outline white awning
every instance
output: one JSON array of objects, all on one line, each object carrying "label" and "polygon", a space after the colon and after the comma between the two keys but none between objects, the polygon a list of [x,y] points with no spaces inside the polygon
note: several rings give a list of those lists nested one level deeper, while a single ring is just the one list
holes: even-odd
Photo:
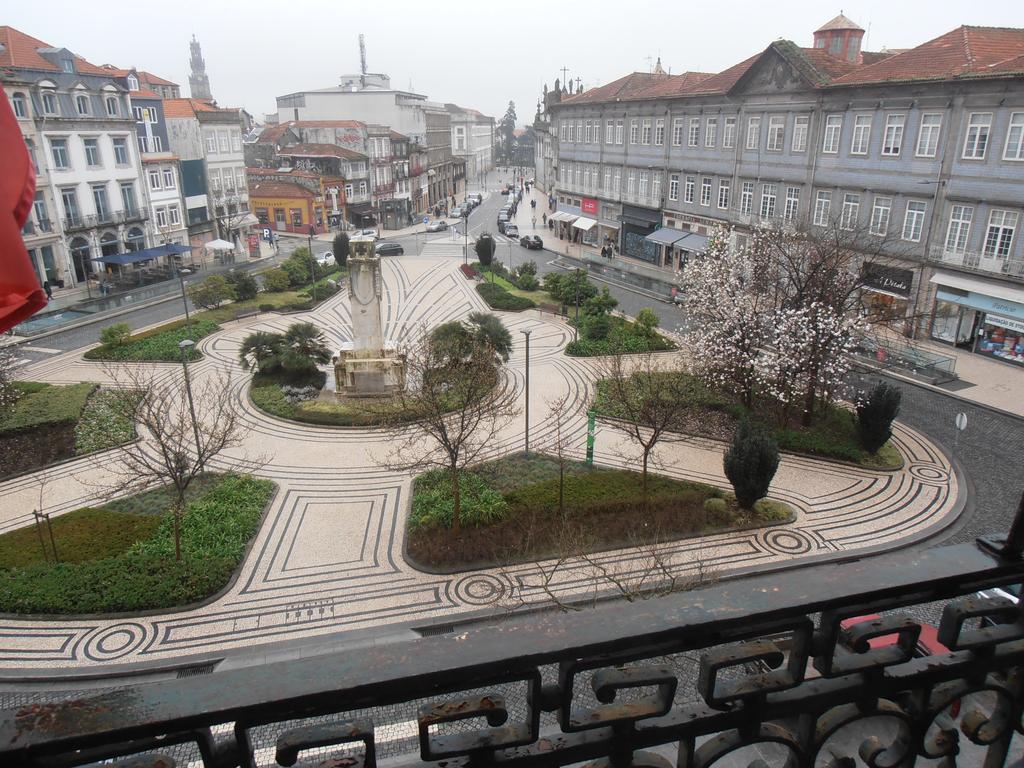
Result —
[{"label": "white awning", "polygon": [[943,271],[938,271],[930,277],[930,282],[939,285],[972,292],[991,297],[1017,303],[1024,304],[1024,290],[1007,285],[964,275],[951,273]]},{"label": "white awning", "polygon": [[563,221],[568,222],[572,221],[577,218],[575,215],[562,211],[557,211],[548,218],[554,221],[559,222]]},{"label": "white awning", "polygon": [[572,226],[583,231],[588,231],[597,224],[596,220],[591,219],[584,217],[578,217]]},{"label": "white awning", "polygon": [[259,220],[252,212],[248,213],[239,221],[238,226],[242,227],[259,225]]}]

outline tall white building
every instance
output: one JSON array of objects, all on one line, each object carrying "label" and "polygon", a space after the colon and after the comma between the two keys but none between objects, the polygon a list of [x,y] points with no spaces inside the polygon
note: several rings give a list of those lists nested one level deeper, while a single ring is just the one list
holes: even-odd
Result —
[{"label": "tall white building", "polygon": [[493,154],[495,122],[493,117],[486,116],[476,110],[461,107],[450,103],[445,105],[450,115],[451,125],[451,145],[452,155],[464,160],[466,168],[466,177],[468,181],[480,184],[485,173],[494,167]]}]

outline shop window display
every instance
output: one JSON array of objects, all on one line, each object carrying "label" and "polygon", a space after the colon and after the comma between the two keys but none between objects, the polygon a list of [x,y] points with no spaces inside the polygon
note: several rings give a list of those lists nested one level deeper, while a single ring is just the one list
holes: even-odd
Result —
[{"label": "shop window display", "polygon": [[991,315],[986,315],[982,327],[982,332],[978,340],[976,352],[1024,365],[1024,322],[1009,319]]}]

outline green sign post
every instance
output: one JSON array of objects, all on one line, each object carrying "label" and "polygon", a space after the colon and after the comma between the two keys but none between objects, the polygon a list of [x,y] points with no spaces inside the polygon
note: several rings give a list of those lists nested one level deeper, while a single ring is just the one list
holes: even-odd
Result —
[{"label": "green sign post", "polygon": [[588,414],[587,445],[586,462],[589,466],[593,464],[594,441],[595,435],[595,420],[596,415],[594,411],[590,410]]}]

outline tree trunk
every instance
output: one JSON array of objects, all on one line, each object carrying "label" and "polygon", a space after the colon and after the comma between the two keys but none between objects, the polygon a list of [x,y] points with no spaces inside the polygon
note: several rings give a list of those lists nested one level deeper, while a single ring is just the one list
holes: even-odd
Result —
[{"label": "tree trunk", "polygon": [[458,470],[453,466],[450,470],[452,481],[453,505],[452,531],[454,536],[459,536],[461,532],[461,493]]},{"label": "tree trunk", "polygon": [[181,562],[181,520],[184,509],[184,499],[180,495],[173,509],[174,522],[175,561]]},{"label": "tree trunk", "polygon": [[558,504],[559,516],[564,522],[564,460],[560,458],[559,465],[559,479]]},{"label": "tree trunk", "polygon": [[642,463],[642,503],[643,511],[646,513],[648,509],[648,461],[650,449],[645,447],[643,454]]},{"label": "tree trunk", "polygon": [[811,373],[805,393],[804,412],[802,418],[802,425],[805,427],[810,427],[812,422],[814,410],[815,398],[818,380],[816,367]]}]

